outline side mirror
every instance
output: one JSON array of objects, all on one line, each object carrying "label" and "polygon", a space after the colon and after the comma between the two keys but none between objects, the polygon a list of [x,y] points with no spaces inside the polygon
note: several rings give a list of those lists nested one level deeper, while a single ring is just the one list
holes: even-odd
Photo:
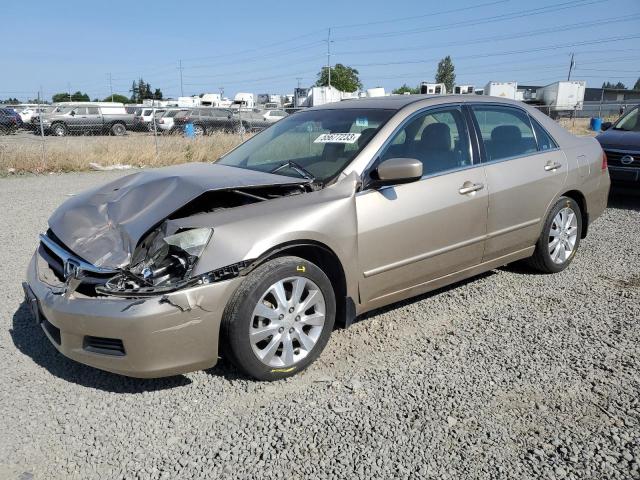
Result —
[{"label": "side mirror", "polygon": [[419,180],[422,176],[423,172],[423,164],[419,160],[410,158],[393,158],[382,161],[372,173],[372,181],[369,186],[381,187],[381,186],[408,183]]},{"label": "side mirror", "polygon": [[70,114],[71,116],[75,116],[76,114],[76,112],[75,111],[71,111]]},{"label": "side mirror", "polygon": [[602,131],[610,129],[612,126],[612,122],[603,122],[601,125],[601,129]]}]

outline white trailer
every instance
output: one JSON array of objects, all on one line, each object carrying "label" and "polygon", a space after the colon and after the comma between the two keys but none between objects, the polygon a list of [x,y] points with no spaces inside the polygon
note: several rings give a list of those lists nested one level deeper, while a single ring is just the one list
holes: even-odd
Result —
[{"label": "white trailer", "polygon": [[255,103],[255,98],[253,93],[246,93],[240,92],[235,95],[232,105],[232,107],[239,108],[252,109],[256,106]]},{"label": "white trailer", "polygon": [[446,86],[444,83],[434,83],[422,82],[420,86],[420,93],[422,94],[443,95],[447,95]]},{"label": "white trailer", "polygon": [[560,81],[537,89],[536,94],[536,101],[545,106],[549,107],[549,112],[556,112],[582,110],[586,86],[586,81]]},{"label": "white trailer", "polygon": [[485,85],[483,94],[485,95],[506,98],[516,100],[517,82],[499,82],[491,81]]},{"label": "white trailer", "polygon": [[454,88],[454,94],[473,94],[476,88],[472,85],[456,85]]}]

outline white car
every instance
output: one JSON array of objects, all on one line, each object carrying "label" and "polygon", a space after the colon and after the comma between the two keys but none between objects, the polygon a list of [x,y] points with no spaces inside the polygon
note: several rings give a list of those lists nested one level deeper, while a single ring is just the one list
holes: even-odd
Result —
[{"label": "white car", "polygon": [[133,122],[134,124],[134,130],[143,131],[151,131],[153,127],[152,121],[154,117],[154,112],[157,116],[157,114],[166,112],[167,108],[160,108],[144,107],[138,109],[135,114]]},{"label": "white car", "polygon": [[157,126],[163,133],[167,133],[171,132],[174,128],[174,118],[179,112],[188,111],[188,109],[170,109],[160,115],[156,115]]},{"label": "white car", "polygon": [[285,111],[281,110],[266,110],[263,114],[263,118],[269,123],[274,123],[289,115]]}]

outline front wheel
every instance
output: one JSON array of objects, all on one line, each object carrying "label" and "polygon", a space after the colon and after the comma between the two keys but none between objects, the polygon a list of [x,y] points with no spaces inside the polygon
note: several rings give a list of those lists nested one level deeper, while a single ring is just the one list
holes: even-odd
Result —
[{"label": "front wheel", "polygon": [[221,326],[221,349],[224,355],[245,373],[259,380],[275,380],[291,376],[307,367],[319,356],[329,339],[335,320],[335,298],[331,282],[323,271],[314,264],[303,259],[289,256],[274,259],[260,266],[249,274],[234,294],[226,307]]},{"label": "front wheel", "polygon": [[582,230],[582,217],[580,207],[573,199],[566,197],[561,197],[550,211],[545,222],[541,235],[536,245],[534,255],[527,262],[534,268],[545,273],[556,273],[565,269],[572,261],[579,246]]}]

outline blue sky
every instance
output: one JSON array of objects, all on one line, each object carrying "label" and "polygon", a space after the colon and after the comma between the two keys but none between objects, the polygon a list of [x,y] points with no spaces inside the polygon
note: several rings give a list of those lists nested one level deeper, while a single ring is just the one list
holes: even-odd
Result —
[{"label": "blue sky", "polygon": [[133,80],[141,76],[168,96],[178,96],[181,92],[178,62],[182,59],[184,95],[214,92],[223,86],[227,97],[239,91],[262,93],[290,93],[298,83],[305,87],[314,83],[318,71],[327,61],[327,33],[331,26],[331,61],[356,66],[366,88],[381,86],[390,89],[406,83],[412,86],[434,78],[438,58],[451,54],[455,65],[458,84],[473,84],[481,88],[488,80],[517,81],[521,84],[545,84],[566,78],[571,52],[575,52],[576,69],[572,78],[587,80],[587,86],[599,86],[606,80],[632,85],[640,75],[640,0],[541,0],[534,2],[518,0],[380,1],[355,2],[324,0],[320,2],[245,0],[241,2],[180,1],[66,1],[33,0],[3,3],[3,41],[0,47],[0,97],[33,98],[41,86],[45,96],[68,89],[86,91],[92,99],[109,95],[108,74],[112,77],[113,91],[127,94]]}]

